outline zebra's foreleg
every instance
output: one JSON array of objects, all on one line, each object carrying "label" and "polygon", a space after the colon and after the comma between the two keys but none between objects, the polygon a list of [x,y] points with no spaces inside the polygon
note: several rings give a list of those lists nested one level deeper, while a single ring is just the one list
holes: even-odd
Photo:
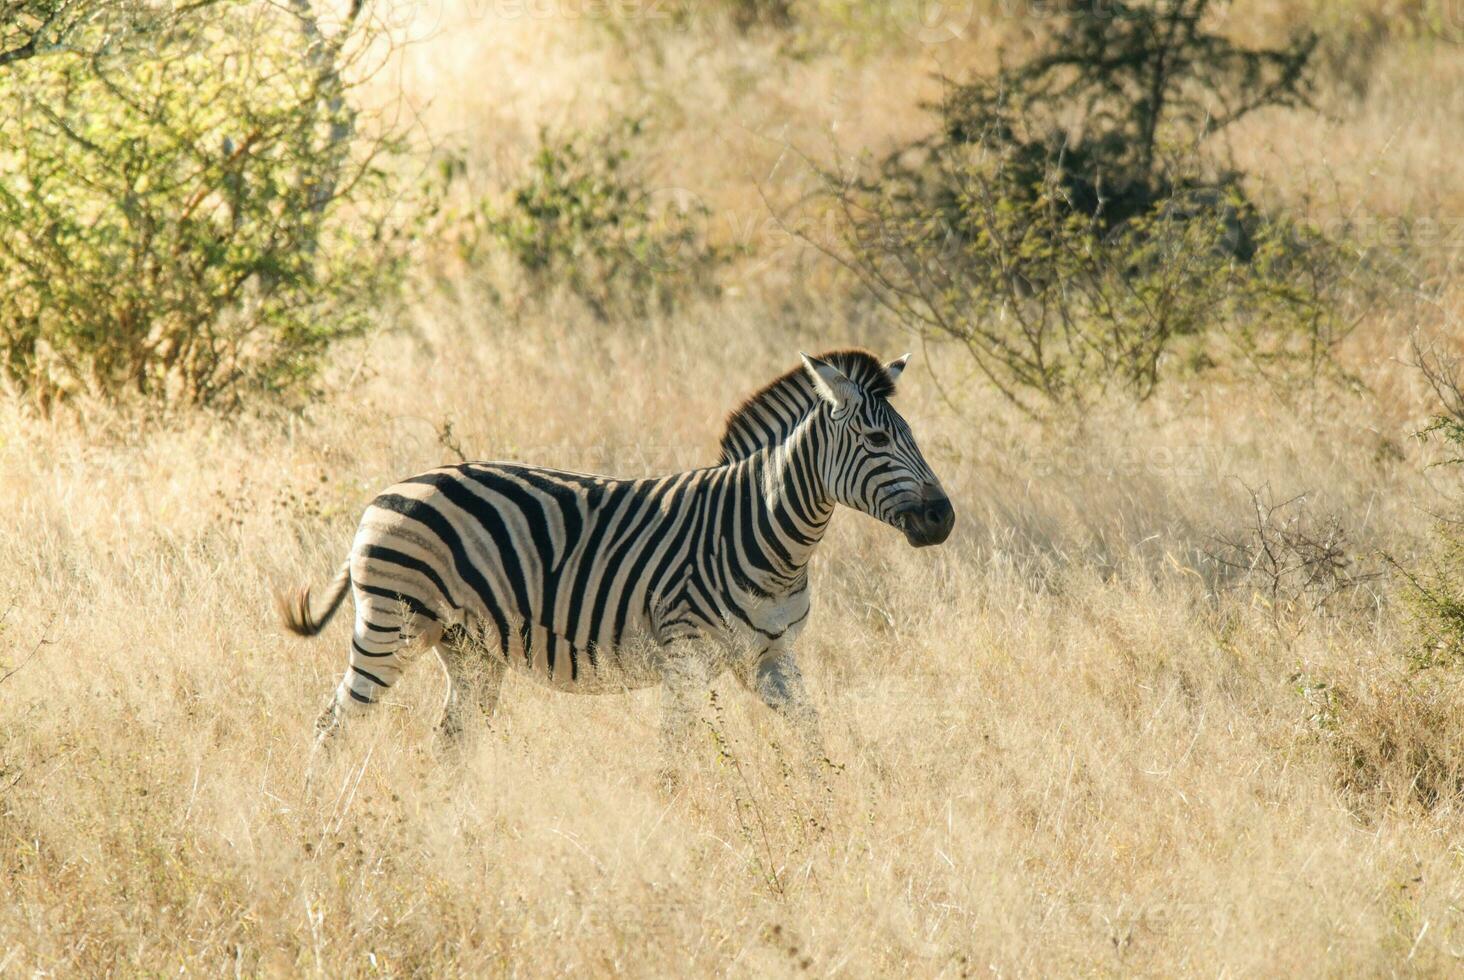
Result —
[{"label": "zebra's foreleg", "polygon": [[819,775],[827,760],[818,713],[808,694],[800,668],[792,651],[774,646],[767,651],[738,676],[743,685],[792,728],[797,736],[811,774]]},{"label": "zebra's foreleg", "polygon": [[505,661],[481,653],[481,648],[469,643],[445,641],[437,645],[436,650],[447,679],[447,691],[437,732],[439,744],[445,747],[454,746],[459,742],[474,709],[486,722],[495,711],[506,669]]}]

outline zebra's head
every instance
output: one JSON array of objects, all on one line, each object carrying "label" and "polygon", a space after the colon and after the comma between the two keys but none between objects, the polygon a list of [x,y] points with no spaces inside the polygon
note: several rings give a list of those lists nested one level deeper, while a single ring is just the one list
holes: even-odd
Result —
[{"label": "zebra's head", "polygon": [[835,501],[870,515],[903,531],[912,546],[921,547],[943,543],[955,524],[951,502],[925,460],[907,423],[887,400],[911,355],[907,354],[882,366],[871,357],[868,364],[852,359],[842,368],[829,360],[802,354],[804,366],[829,414],[829,443],[822,454],[824,484]]}]

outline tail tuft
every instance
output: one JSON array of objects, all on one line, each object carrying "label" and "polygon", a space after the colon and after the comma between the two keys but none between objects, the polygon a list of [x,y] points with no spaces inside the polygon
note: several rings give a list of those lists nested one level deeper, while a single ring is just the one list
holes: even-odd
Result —
[{"label": "tail tuft", "polygon": [[310,587],[306,585],[293,593],[281,592],[276,597],[279,611],[285,630],[303,637],[310,637],[319,633],[322,626],[311,618],[309,605]]},{"label": "tail tuft", "polygon": [[283,626],[290,632],[302,637],[312,637],[320,633],[329,622],[342,602],[350,582],[348,563],[342,566],[331,586],[324,610],[312,611],[310,599],[311,590],[308,584],[293,593],[282,592],[277,595],[276,600]]}]

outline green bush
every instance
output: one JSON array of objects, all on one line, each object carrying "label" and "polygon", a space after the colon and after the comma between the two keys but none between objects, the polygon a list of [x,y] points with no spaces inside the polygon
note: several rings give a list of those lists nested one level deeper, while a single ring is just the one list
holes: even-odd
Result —
[{"label": "green bush", "polygon": [[0,101],[11,108],[0,119],[0,375],[43,407],[74,391],[197,404],[231,402],[251,390],[290,391],[308,382],[331,341],[358,332],[395,281],[400,253],[388,175],[379,164],[394,144],[358,127],[346,80],[377,36],[354,16],[326,35],[311,17],[308,7],[239,0],[180,8],[134,5],[59,5],[89,15],[61,22],[32,18],[33,55],[0,66]]},{"label": "green bush", "polygon": [[[1413,657],[1418,667],[1464,663],[1464,520],[1443,518],[1436,521],[1429,549],[1420,561],[1410,566],[1389,558],[1403,582],[1402,598],[1417,639]],[[1464,361],[1444,347],[1415,335],[1412,342],[1413,362],[1437,398],[1438,409],[1417,436],[1422,441],[1442,441],[1446,455],[1434,466],[1453,467],[1464,465]]]},{"label": "green bush", "polygon": [[968,147],[940,161],[953,201],[946,212],[927,209],[896,179],[838,186],[836,196],[846,237],[835,253],[902,325],[927,338],[956,342],[968,352],[978,371],[1024,411],[1041,416],[1054,404],[1079,408],[1116,389],[1142,401],[1168,376],[1212,370],[1222,365],[1280,378],[1327,369],[1334,346],[1349,331],[1341,293],[1350,267],[1345,252],[1315,231],[1292,223],[1264,222],[1247,232],[1250,260],[1234,255],[1240,205],[1197,194],[1177,195],[1107,231],[1093,218],[1072,207],[1054,174],[1035,187],[1015,189],[1003,164]]},{"label": "green bush", "polygon": [[[940,154],[969,143],[999,155],[1013,191],[1023,193],[1051,180],[1065,205],[1092,218],[1104,232],[1153,211],[1164,202],[1203,191],[1218,205],[1239,194],[1235,174],[1212,168],[1173,165],[1174,148],[1193,151],[1217,133],[1264,107],[1309,107],[1315,34],[1299,35],[1283,48],[1249,50],[1212,29],[1212,11],[1229,5],[1228,0],[1111,0],[1098,4],[1085,0],[1053,3],[1053,16],[1044,21],[1039,53],[1020,65],[1005,67],[994,76],[950,86],[940,110],[942,126],[937,135],[906,150]],[[938,169],[907,170],[906,178],[918,181],[923,172],[935,178],[925,197],[938,205],[944,196]],[[1247,253],[1244,240],[1233,243],[1238,254]]]},{"label": "green bush", "polygon": [[1456,524],[1441,521],[1436,524],[1431,550],[1416,564],[1408,568],[1394,560],[1392,564],[1403,580],[1402,597],[1404,608],[1416,639],[1411,660],[1420,668],[1442,664],[1458,665],[1464,662],[1464,531]]},{"label": "green bush", "polygon": [[831,249],[901,324],[925,337],[957,342],[969,352],[978,370],[1024,411],[1041,415],[1051,405],[1081,406],[1114,389],[1147,399],[1165,376],[1229,365],[1275,376],[1322,370],[1351,322],[1343,313],[1352,263],[1345,249],[1311,227],[1263,215],[1244,197],[1239,176],[1218,166],[1201,148],[1206,136],[1264,105],[1304,105],[1310,38],[1273,52],[1244,50],[1205,30],[1206,0],[1158,0],[1154,3],[1062,4],[1048,29],[1044,50],[1025,64],[953,89],[939,106],[938,130],[890,155],[872,178],[853,180],[828,174],[832,202],[842,217],[843,240]]},{"label": "green bush", "polygon": [[[460,259],[473,266],[489,266],[496,255],[506,256],[536,297],[562,287],[578,297],[603,321],[621,314],[642,316],[653,310],[670,311],[686,296],[716,293],[716,272],[730,255],[706,239],[708,209],[697,197],[680,188],[656,188],[637,167],[635,150],[643,129],[640,122],[632,119],[597,133],[576,133],[560,137],[541,131],[539,147],[522,176],[503,194],[477,198],[458,211],[445,210],[439,234],[451,242]],[[448,162],[443,171],[449,185],[461,175],[460,163]]]},{"label": "green bush", "polygon": [[672,23],[680,25],[707,19],[725,19],[738,31],[744,34],[759,28],[786,29],[795,23],[795,0],[693,0],[672,0],[665,9]]}]

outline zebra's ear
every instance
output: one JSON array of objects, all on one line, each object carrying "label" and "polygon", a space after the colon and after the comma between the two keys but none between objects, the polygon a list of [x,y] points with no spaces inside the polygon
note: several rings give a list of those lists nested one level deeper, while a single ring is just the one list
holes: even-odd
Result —
[{"label": "zebra's ear", "polygon": [[816,392],[836,409],[842,409],[859,396],[859,387],[834,365],[800,351],[800,355],[811,379]]},{"label": "zebra's ear", "polygon": [[911,353],[906,353],[901,356],[891,361],[885,365],[886,371],[888,372],[891,382],[897,381],[907,364],[912,355]]}]

